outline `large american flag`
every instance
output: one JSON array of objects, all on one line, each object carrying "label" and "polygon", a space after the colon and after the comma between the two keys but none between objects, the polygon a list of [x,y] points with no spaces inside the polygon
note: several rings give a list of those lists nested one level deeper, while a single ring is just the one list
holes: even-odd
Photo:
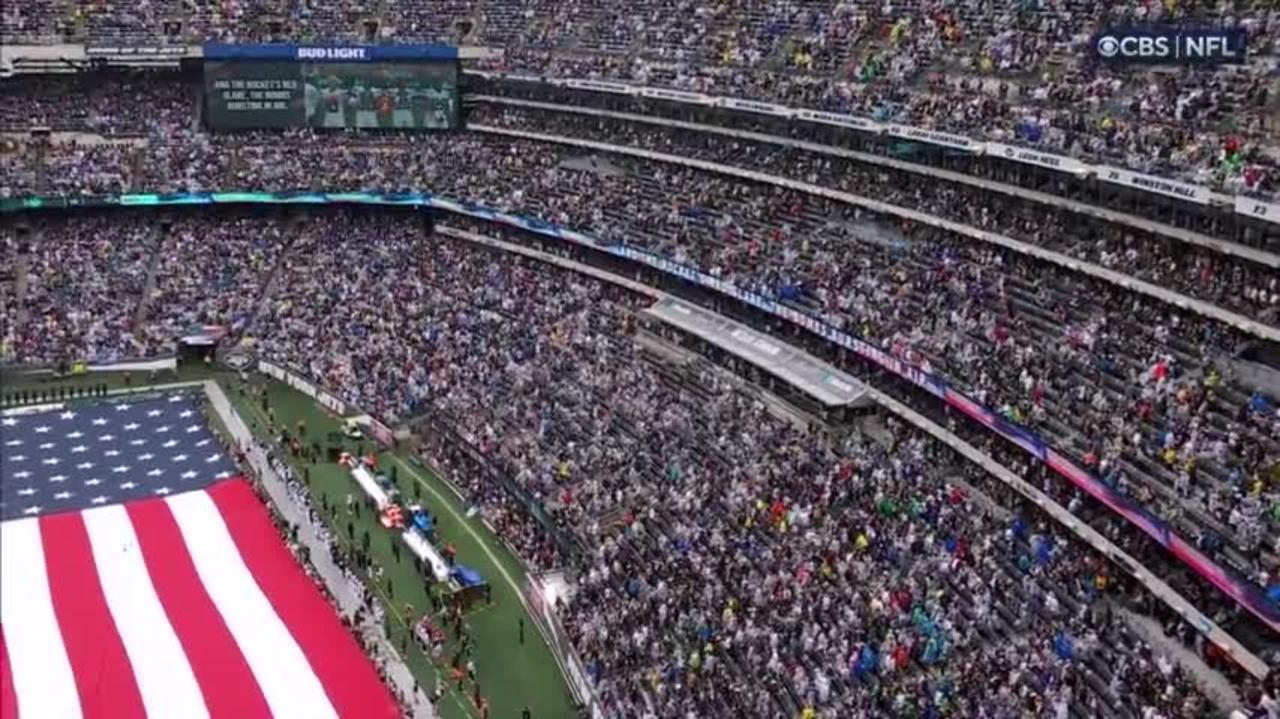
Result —
[{"label": "large american flag", "polygon": [[0,718],[55,719],[82,717],[396,717],[400,711],[368,658],[282,542],[263,505],[215,440],[191,395],[175,394],[52,407],[0,417],[0,704]]},{"label": "large american flag", "polygon": [[3,457],[0,461],[0,521],[179,493],[207,485],[211,480],[231,477],[236,469],[210,431],[192,397],[183,393],[140,400],[126,399],[87,405],[61,406],[25,415],[11,414],[0,418]]}]

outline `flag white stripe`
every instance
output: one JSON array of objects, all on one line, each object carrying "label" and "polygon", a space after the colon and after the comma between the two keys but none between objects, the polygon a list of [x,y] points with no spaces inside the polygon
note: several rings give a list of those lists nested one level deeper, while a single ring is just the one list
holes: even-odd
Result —
[{"label": "flag white stripe", "polygon": [[149,716],[178,716],[196,719],[209,716],[201,690],[182,646],[156,593],[128,512],[122,504],[85,510],[82,514],[105,599],[129,659],[142,700]]},{"label": "flag white stripe", "polygon": [[282,619],[278,616],[242,558],[215,503],[206,492],[196,491],[165,498],[181,531],[202,584],[222,616],[254,675],[274,716],[319,719],[337,716],[320,681]]},{"label": "flag white stripe", "polygon": [[57,717],[61,719],[78,719],[82,714],[75,679],[54,609],[45,566],[45,558],[38,519],[30,518],[0,523],[0,616],[20,717]]}]

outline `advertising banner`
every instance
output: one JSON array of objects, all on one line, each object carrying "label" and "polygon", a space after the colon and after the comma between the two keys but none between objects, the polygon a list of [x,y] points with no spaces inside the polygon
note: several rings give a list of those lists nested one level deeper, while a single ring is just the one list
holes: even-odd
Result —
[{"label": "advertising banner", "polygon": [[313,62],[398,62],[458,60],[457,47],[430,44],[336,45],[304,45],[281,43],[255,44],[207,43],[201,48],[205,60],[259,60]]}]

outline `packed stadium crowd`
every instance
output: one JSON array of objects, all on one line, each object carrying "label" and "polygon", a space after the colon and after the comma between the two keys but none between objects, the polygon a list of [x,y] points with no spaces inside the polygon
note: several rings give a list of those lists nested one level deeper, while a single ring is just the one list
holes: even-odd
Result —
[{"label": "packed stadium crowd", "polygon": [[[118,190],[124,185],[143,190],[162,188],[184,189],[198,185],[189,175],[234,171],[197,128],[172,125],[153,126],[135,112],[113,106],[153,85],[159,88],[186,87],[186,91],[159,90],[142,101],[154,104],[157,117],[199,115],[198,91],[189,77],[171,71],[96,72],[98,92],[106,99],[101,113],[126,118],[105,135],[121,146],[107,149],[71,142],[48,148],[24,142],[16,145],[17,150],[0,155],[12,168],[10,182],[0,182],[0,195],[55,191],[88,193]],[[672,105],[547,87],[537,84],[472,80],[480,96],[494,94],[561,103],[571,106],[612,107],[630,112],[680,118],[688,111]],[[54,102],[39,94],[30,83],[0,83],[0,92],[8,96],[10,108],[43,107],[53,119],[51,129],[66,132],[98,132],[72,99],[82,81],[73,76],[47,79]],[[820,130],[827,151],[838,152],[853,136],[836,128],[745,113],[725,114],[703,108],[695,119],[702,124],[755,131],[766,135],[810,139]],[[1205,215],[1176,213],[1178,226],[1262,246],[1278,240],[1241,234],[1238,220],[1212,212]],[[1168,219],[1162,208],[1081,187],[1060,187],[1053,191],[1088,195],[1084,201],[1159,220]],[[548,129],[566,129],[589,124],[554,112],[516,120]],[[1243,176],[1251,178],[1255,190],[1265,191],[1277,174],[1267,168],[1267,152],[1263,152],[1256,163],[1243,168]],[[636,134],[662,138],[664,132],[618,124],[588,133],[618,135]],[[33,127],[17,109],[8,115],[0,114],[0,130],[20,131]],[[973,196],[986,181],[973,179],[965,185],[932,180],[927,184]],[[974,157],[963,172],[986,177],[994,167]],[[890,158],[902,157],[900,143],[882,143],[873,152]],[[913,159],[907,166],[919,171],[929,164],[953,164],[945,156],[931,160]],[[700,132],[683,133],[682,142],[714,142],[716,138]],[[347,172],[343,180],[379,186],[387,180],[376,175],[363,180]],[[265,142],[264,136],[249,134],[232,143],[235,147]],[[859,167],[860,174],[889,172],[883,162]],[[834,162],[824,153],[798,153],[821,165]],[[904,169],[892,174],[919,185],[920,176]],[[41,173],[38,168],[48,163],[76,173]],[[756,145],[758,152],[781,154],[780,148],[771,143]],[[482,105],[477,118],[488,123],[496,112]],[[997,204],[1010,199],[992,190],[982,193]],[[1015,174],[1005,181],[1021,184],[1035,181]],[[323,152],[333,143],[330,135],[315,149]],[[136,147],[143,137],[151,142],[145,153]],[[840,166],[855,167],[850,161],[834,161]]]},{"label": "packed stadium crowd", "polygon": [[[569,113],[537,112],[484,104],[472,113],[472,120],[487,125],[614,143],[718,162],[740,169],[758,170],[925,212],[1083,259],[1271,323],[1280,322],[1280,287],[1271,268],[1211,250],[1202,250],[1149,232],[1081,217],[1074,212],[1046,208],[972,185],[920,181],[920,177],[884,166],[867,166],[829,155],[642,124],[601,120]],[[399,138],[317,141],[309,132],[287,132],[288,146],[274,147],[279,137],[257,133],[221,137],[192,132],[169,133],[142,147],[127,142],[106,145],[56,144],[12,161],[36,163],[43,171],[16,172],[0,191],[13,195],[47,192],[94,194],[103,192],[243,188],[284,191],[317,184],[326,189],[405,189],[412,187],[439,190],[428,158],[417,155],[415,141]],[[74,113],[66,113],[69,128],[80,124]],[[326,160],[320,172],[311,164],[319,156]]]},{"label": "packed stadium crowd", "polygon": [[[1140,230],[1081,217],[1078,213],[1044,207],[968,185],[920,181],[920,177],[883,167],[869,167],[827,155],[640,124],[599,120],[565,113],[532,112],[487,105],[474,111],[473,118],[483,124],[647,149],[720,163],[735,168],[759,171],[911,209],[1049,249],[1162,286],[1272,324],[1280,323],[1280,285],[1271,267]],[[452,189],[437,152],[473,155],[484,150],[451,138],[428,140],[392,138],[321,142],[308,132],[295,132],[284,138],[257,134],[226,136],[194,135],[153,144],[143,150],[130,146],[52,146],[47,152],[50,189],[89,193],[130,188],[138,191],[216,189],[292,190],[307,187],[318,189]],[[497,154],[514,143],[481,135],[472,138]],[[29,185],[20,177],[8,188],[11,195],[37,192],[32,172]],[[558,152],[552,144],[536,146],[541,155]]]},{"label": "packed stadium crowd", "polygon": [[46,76],[19,76],[5,80],[5,95],[25,98],[23,103],[0,103],[0,129],[46,128],[56,131],[90,132],[108,136],[160,136],[194,124],[190,110],[193,97],[190,88],[179,82],[157,82],[155,73],[119,71],[109,71],[101,73],[67,75],[52,81]]},{"label": "packed stadium crowd", "polygon": [[217,325],[236,333],[247,323],[288,241],[288,228],[284,222],[264,222],[256,214],[244,214],[210,226],[198,218],[178,217],[173,224],[159,228],[166,233],[154,263],[152,292],[145,300],[149,314],[143,326],[145,344],[170,342],[194,325]]},{"label": "packed stadium crowd", "polygon": [[[1039,77],[1007,78],[991,71],[965,68],[961,73],[923,72],[909,61],[897,77],[880,75],[867,82],[857,77],[878,66],[874,57],[851,77],[662,62],[644,58],[584,57],[537,51],[506,54],[489,69],[520,75],[603,79],[843,113],[1040,149],[1073,157],[1186,180],[1244,194],[1272,194],[1275,186],[1274,123],[1265,110],[1275,97],[1268,69],[1201,75],[1122,74],[1104,66],[1057,67]],[[1087,45],[1071,52],[1087,54]]]},{"label": "packed stadium crowd", "polygon": [[[1122,572],[1023,500],[926,436],[890,421],[881,439],[859,431],[811,435],[774,416],[706,360],[673,370],[636,345],[634,313],[645,300],[603,283],[429,233],[419,213],[397,211],[86,213],[0,220],[0,362],[50,364],[161,355],[192,325],[224,326],[262,357],[292,368],[388,423],[418,427],[425,452],[534,569],[572,567],[580,581],[561,615],[610,716],[903,716],[1204,717],[1207,697],[1180,663],[1136,634],[1121,614],[1152,605]],[[0,132],[47,129],[95,136],[0,145],[0,196],[201,190],[419,190],[543,220],[692,266],[822,320],[938,377],[1040,436],[1280,602],[1280,400],[1232,362],[1256,337],[1189,307],[1196,300],[1273,329],[1280,326],[1280,272],[1254,260],[968,185],[769,143],[487,102],[469,108],[475,131],[444,135],[277,132],[209,133],[199,127],[199,92],[178,73],[112,73],[0,81]],[[473,3],[463,0],[279,5],[276,12],[236,3],[118,5],[38,1],[0,9],[0,36],[240,40],[364,37],[372,30],[395,41],[438,40],[505,47],[481,70],[630,82],[860,115],[1044,149],[1262,197],[1280,184],[1275,102],[1280,10],[1267,3],[942,3],[815,0],[797,3]],[[1149,73],[1083,60],[1092,28],[1138,20],[1210,22],[1249,30],[1251,63],[1215,69]],[[1245,619],[1224,597],[1189,578],[1105,509],[1019,454],[987,442],[984,450],[1101,530],[1223,624]],[[659,152],[807,183],[809,192],[679,165],[512,136],[527,131]],[[871,208],[873,201],[906,208],[1060,255],[1062,262]],[[1248,717],[1280,717],[1280,685],[1271,680],[1238,685]],[[1068,266],[1086,262],[1179,294],[1174,304]],[[1164,628],[1218,663],[1187,622],[1164,615]],[[837,201],[818,187],[862,198]]]},{"label": "packed stadium crowd", "polygon": [[26,250],[14,229],[5,225],[0,225],[0,269],[0,298],[0,362],[8,361],[10,357],[10,348],[15,344],[18,315],[17,289],[17,264],[19,256],[25,256]]},{"label": "packed stadium crowd", "polygon": [[[832,444],[773,419],[709,371],[673,381],[646,361],[630,342],[630,313],[639,300],[544,268],[445,240],[426,242],[417,216],[319,212],[282,229],[283,219],[264,218],[256,233],[245,216],[205,221],[200,232],[274,239],[293,234],[290,251],[276,250],[278,292],[246,332],[260,355],[298,369],[391,422],[426,412],[442,418],[465,444],[435,456],[534,566],[557,567],[567,559],[521,506],[469,468],[483,461],[514,481],[583,552],[580,594],[567,610],[566,622],[608,701],[625,716],[719,709],[768,715],[806,706],[833,716],[848,712],[958,710],[1014,713],[1017,709],[1066,716],[1163,712],[1164,716],[1198,716],[1204,702],[1174,663],[1154,653],[1108,612],[1123,577],[1041,520],[984,514],[950,478],[958,466],[923,438],[897,428],[892,449],[856,437]],[[143,244],[154,226],[112,231],[104,220],[87,220],[39,230],[44,240],[73,228],[103,245]],[[108,274],[110,267],[89,241],[84,266]],[[201,284],[166,300],[198,307]],[[978,671],[991,678],[989,693],[973,691],[968,678]],[[73,306],[92,306],[94,280]],[[597,619],[600,606],[611,607],[608,624]],[[84,341],[97,342],[102,333],[89,328]],[[251,242],[241,252],[262,262]],[[110,302],[97,300],[111,322]]]},{"label": "packed stadium crowd", "polygon": [[[1167,553],[1151,542],[1148,536],[1104,506],[1094,502],[1081,488],[1073,486],[1013,445],[1005,445],[977,425],[961,420],[953,412],[940,412],[935,399],[906,382],[881,382],[883,375],[872,375],[881,391],[909,402],[914,409],[938,421],[1040,488],[1045,493],[1118,544],[1150,570],[1166,579],[1223,626],[1233,626],[1252,636],[1268,636],[1268,630],[1258,627],[1247,629],[1240,623],[1244,616],[1215,597],[1217,591],[1175,562],[1169,563]],[[1185,500],[1180,504],[1172,500],[1160,506],[1167,519],[1182,519],[1174,525],[1210,554],[1224,550],[1220,527],[1206,528],[1204,515],[1197,515],[1195,501]],[[1273,602],[1280,591],[1270,550],[1237,552],[1226,546],[1225,557],[1262,586],[1269,587]],[[1106,480],[1112,488],[1131,494],[1143,505],[1155,507],[1152,489],[1160,491],[1160,481],[1140,474],[1130,477],[1110,474]],[[832,348],[826,341],[794,331],[789,333],[793,340],[805,342],[809,350],[840,364],[848,362],[848,357]],[[1259,531],[1272,531],[1251,520],[1241,521],[1241,517],[1258,509],[1257,498],[1245,498],[1242,513],[1233,510],[1231,520],[1244,525],[1255,539]],[[1269,413],[1266,395],[1259,392],[1248,398],[1249,405]],[[1254,489],[1269,493],[1275,481],[1265,470]],[[482,233],[495,232],[494,225],[480,221],[472,221],[473,230]],[[529,242],[529,235],[507,229],[508,241]],[[1272,507],[1264,512],[1275,518],[1274,498],[1261,500],[1260,505]],[[763,322],[759,327],[789,334],[776,323]],[[1211,504],[1220,507],[1224,494],[1208,499]],[[1002,504],[1019,501],[1016,496],[1006,496]],[[854,362],[853,372],[862,372],[865,368]],[[1270,653],[1271,661],[1280,660],[1280,654]],[[651,275],[649,281],[661,281],[658,276]],[[1094,376],[1080,381],[1097,382]],[[556,251],[554,241],[546,248]],[[1064,374],[1076,371],[1063,367]]]},{"label": "packed stadium crowd", "polygon": [[713,162],[795,180],[918,211],[1049,249],[1129,275],[1273,324],[1280,323],[1280,280],[1272,268],[1147,232],[1081,217],[1078,213],[1029,203],[1022,199],[983,190],[980,186],[923,181],[919,176],[885,167],[871,167],[828,155],[780,147],[776,144],[737,140],[637,123],[612,121],[571,114],[524,110],[496,105],[477,108],[471,115],[472,123],[606,143]]},{"label": "packed stadium crowd", "polygon": [[[616,715],[743,712],[766,717],[808,706],[834,717],[875,711],[914,712],[946,706],[996,716],[1001,711],[1082,711],[1089,716],[1150,710],[1190,716],[1203,710],[1203,700],[1173,662],[1159,657],[1106,613],[1112,570],[1044,525],[1015,519],[1007,526],[977,511],[934,459],[928,441],[905,434],[894,451],[852,438],[838,447],[801,434],[708,376],[695,386],[672,386],[638,354],[628,337],[628,312],[637,302],[599,285],[452,241],[417,243],[415,228],[388,227],[381,218],[338,216],[323,220],[323,232],[369,248],[371,258],[399,256],[397,268],[372,260],[368,283],[355,275],[347,293],[332,293],[318,308],[322,315],[342,309],[343,319],[303,341],[296,336],[306,317],[262,316],[254,343],[271,358],[330,380],[349,400],[393,412],[428,411],[453,427],[476,455],[497,464],[585,549],[582,581],[565,617],[576,644]],[[375,355],[363,356],[357,378],[318,364],[358,353],[348,339],[377,348],[409,384],[392,383]],[[522,551],[531,547],[532,519],[482,495],[474,500],[503,513],[499,525]],[[993,684],[1009,684],[996,702],[960,687],[980,665],[989,669]],[[321,295],[334,266],[312,264],[312,296]],[[380,323],[378,308],[403,307],[409,316]],[[530,559],[560,560],[549,550]]]},{"label": "packed stadium crowd", "polygon": [[[358,175],[366,185],[396,190],[418,187],[563,224],[614,241],[647,248],[788,303],[874,341],[927,370],[935,371],[1010,418],[1045,433],[1116,487],[1152,506],[1250,574],[1268,570],[1255,551],[1275,552],[1276,488],[1270,475],[1279,455],[1274,400],[1231,378],[1227,361],[1246,340],[1240,332],[1022,254],[925,227],[893,226],[893,220],[793,191],[734,181],[710,173],[609,156],[577,164],[556,146],[485,135],[441,138],[368,138],[318,148],[304,132],[259,143],[251,136],[204,136],[175,162],[146,163],[150,187],[286,190],[304,186],[341,190]],[[1183,251],[1165,241],[1111,230],[1102,236],[1076,230],[1071,218],[934,189],[798,158],[783,165],[804,181],[834,185],[1075,254],[1275,323],[1278,289],[1275,275],[1225,256]],[[744,156],[770,168],[770,156],[752,146],[688,142],[624,127],[606,135],[608,139],[728,162]],[[302,254],[334,265],[312,277],[344,273],[357,277],[382,265],[358,257]],[[329,312],[349,299],[341,296],[286,325],[314,335]],[[375,366],[394,366],[379,343],[358,350]],[[314,373],[335,381],[362,375],[350,364]],[[558,131],[592,136],[570,116]],[[394,373],[385,369],[361,381],[395,382]],[[504,111],[494,122],[522,122],[522,116]],[[400,413],[409,405],[387,406],[380,399],[376,409]],[[380,248],[377,257],[395,258],[395,250]],[[197,285],[214,293],[216,282]],[[229,244],[229,258],[243,251]],[[289,275],[283,286],[299,286]]]},{"label": "packed stadium crowd", "polygon": [[[171,352],[174,340],[193,325],[218,325],[238,330],[245,322],[285,246],[285,223],[244,217],[211,225],[198,219],[177,217],[163,222],[151,216],[123,222],[121,217],[60,217],[25,227],[29,252],[17,256],[13,265],[22,276],[22,287],[5,306],[6,315],[13,318],[11,335],[3,348],[4,359],[22,363],[107,362]],[[21,311],[25,321],[16,322]]]},{"label": "packed stadium crowd", "polygon": [[[56,151],[37,153],[48,190],[55,194],[86,195],[121,193],[128,188],[132,162],[138,151],[129,145],[99,144],[81,144],[73,142],[58,146]],[[29,176],[34,181],[38,174],[33,173]]]},{"label": "packed stadium crowd", "polygon": [[153,354],[164,346],[142,347],[132,330],[134,313],[145,287],[148,264],[152,256],[155,231],[148,225],[121,225],[112,217],[85,218],[59,225],[47,242],[42,234],[29,242],[29,251],[25,257],[25,292],[17,298],[17,311],[25,313],[25,321],[16,328],[11,354],[16,361],[50,364],[68,360],[95,360],[110,361]]},{"label": "packed stadium crowd", "polygon": [[[892,235],[901,247],[866,240],[886,231],[864,214],[795,193],[725,181],[697,171],[642,166],[611,158],[616,172],[586,172],[560,165],[560,154],[544,145],[489,139],[434,144],[430,153],[389,154],[375,144],[351,152],[363,162],[387,160],[386,177],[401,171],[444,194],[558,222],[612,240],[648,248],[780,299],[879,342],[922,367],[941,373],[1014,420],[1044,430],[1123,490],[1160,505],[1175,519],[1187,505],[1197,510],[1183,519],[1194,531],[1221,535],[1248,555],[1268,540],[1276,499],[1267,473],[1277,460],[1275,412],[1269,399],[1225,376],[1224,362],[1245,339],[1225,327],[1008,251],[922,229]],[[1274,316],[1275,277],[1222,260],[1236,280]],[[1215,282],[1194,254],[1167,276],[1180,279],[1194,272]],[[286,144],[260,150],[285,163],[292,152]],[[1138,274],[1159,272],[1161,261],[1137,262]],[[1013,225],[1030,226],[1031,214]],[[207,183],[235,182],[231,176]],[[1262,568],[1242,560],[1251,572]]]},{"label": "packed stadium crowd", "polygon": [[12,195],[29,193],[38,186],[34,173],[40,163],[34,156],[36,149],[32,144],[5,139],[0,139],[0,198],[8,197]]},{"label": "packed stadium crowd", "polygon": [[[220,3],[184,6],[63,3],[45,0],[9,5],[0,17],[0,35],[11,40],[57,41],[68,38],[172,44],[188,41],[337,40],[442,41],[503,48],[504,52],[480,65],[486,69],[540,76],[607,79],[859,115],[1020,144],[1249,193],[1275,190],[1274,82],[1280,12],[1268,2],[1071,3],[965,2],[951,4],[841,0],[775,4],[673,5],[666,1],[485,4],[462,1],[419,0],[384,9],[356,2],[332,6],[293,2],[271,9]],[[1174,73],[1125,68],[1095,60],[1091,43],[1096,30],[1136,22],[1187,23],[1246,30],[1251,62],[1208,71],[1187,69]],[[108,129],[120,118],[116,112],[98,112],[91,120]],[[180,126],[183,115],[158,115]],[[37,102],[35,116],[54,117]],[[97,94],[109,103],[112,90]]]}]

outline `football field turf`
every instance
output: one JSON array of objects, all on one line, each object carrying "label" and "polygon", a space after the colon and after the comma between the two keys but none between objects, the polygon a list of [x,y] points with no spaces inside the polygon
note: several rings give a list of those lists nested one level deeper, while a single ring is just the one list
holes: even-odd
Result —
[{"label": "football field turf", "polygon": [[[552,655],[516,595],[526,578],[521,565],[476,517],[467,519],[463,504],[437,476],[402,457],[389,452],[379,454],[379,468],[389,475],[395,465],[399,489],[409,503],[421,501],[437,519],[437,544],[454,543],[459,561],[477,569],[492,587],[492,605],[479,604],[465,616],[475,643],[474,656],[481,695],[489,701],[492,718],[518,718],[526,705],[535,719],[566,719],[574,716],[572,700]],[[398,564],[390,547],[394,536],[379,524],[374,513],[363,510],[358,517],[345,510],[346,494],[360,495],[358,486],[343,467],[323,460],[315,464],[294,463],[299,477],[308,466],[313,500],[320,507],[322,496],[338,508],[331,527],[339,542],[348,544],[347,522],[351,522],[356,543],[362,542],[365,531],[371,535],[369,556],[384,569],[383,581],[376,587],[388,606],[398,611],[389,617],[392,640],[399,647],[408,645],[404,656],[418,680],[429,693],[437,672],[448,681],[448,662],[458,647],[453,634],[436,665],[408,638],[411,628],[402,611],[406,603],[414,607],[416,618],[431,610],[425,582],[418,575],[407,551]],[[268,387],[268,400],[278,426],[293,428],[303,419],[309,437],[324,437],[341,429],[340,423],[310,398],[278,381],[254,376],[249,383]],[[259,403],[240,393],[240,380],[224,374],[219,379],[242,418],[259,437],[265,434],[267,418]],[[474,701],[474,686],[468,681],[461,692],[451,683],[438,708],[445,719],[480,716]],[[525,623],[525,643],[519,643],[520,619]],[[355,450],[358,443],[347,439],[348,449]],[[366,440],[363,447],[371,448],[373,443]]]}]

